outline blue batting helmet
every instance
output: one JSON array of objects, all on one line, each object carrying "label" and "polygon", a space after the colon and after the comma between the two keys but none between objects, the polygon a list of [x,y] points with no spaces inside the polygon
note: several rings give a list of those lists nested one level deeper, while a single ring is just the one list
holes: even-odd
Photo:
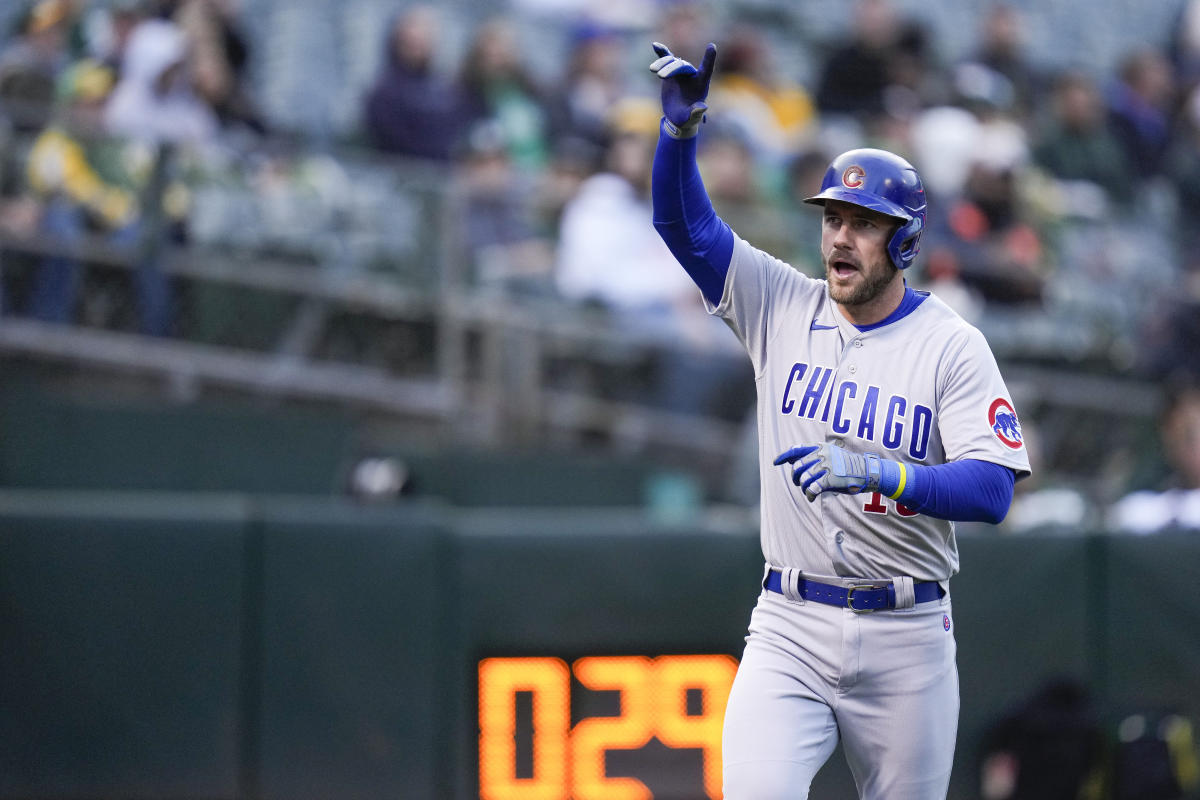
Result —
[{"label": "blue batting helmet", "polygon": [[926,223],[926,199],[921,179],[911,164],[895,154],[879,149],[862,148],[848,151],[836,157],[826,170],[819,193],[803,201],[821,206],[828,200],[842,201],[878,212],[897,219],[901,224],[888,243],[887,251],[894,265],[901,270],[911,266],[918,252],[920,239]]}]

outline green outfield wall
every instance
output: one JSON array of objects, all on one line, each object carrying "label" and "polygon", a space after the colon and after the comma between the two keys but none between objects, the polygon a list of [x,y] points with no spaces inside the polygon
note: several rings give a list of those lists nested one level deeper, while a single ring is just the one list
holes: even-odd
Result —
[{"label": "green outfield wall", "polygon": [[[119,493],[0,490],[0,798],[479,798],[481,660],[516,670],[530,658],[570,676],[567,699],[553,697],[553,681],[514,691],[512,780],[537,779],[535,748],[561,743],[578,754],[586,721],[625,714],[618,692],[586,689],[587,666],[623,664],[664,675],[685,656],[739,657],[762,563],[751,525],[658,524],[639,511],[616,509],[467,510],[430,504],[378,508],[314,499],[223,494]],[[1183,533],[1136,538],[1095,535],[1028,537],[963,536],[963,573],[951,582],[963,704],[952,798],[974,797],[977,746],[988,725],[1051,676],[1073,676],[1088,685],[1104,714],[1114,718],[1129,710],[1169,708],[1200,720],[1200,626],[1192,599],[1200,537]],[[638,777],[658,798],[703,797],[703,750],[663,745],[669,726],[644,718],[655,738],[644,748],[604,751],[608,774]],[[814,786],[813,798],[851,797],[846,770],[836,759]],[[567,702],[570,732],[535,727],[537,712]],[[702,719],[708,699],[689,687],[683,722]]]}]

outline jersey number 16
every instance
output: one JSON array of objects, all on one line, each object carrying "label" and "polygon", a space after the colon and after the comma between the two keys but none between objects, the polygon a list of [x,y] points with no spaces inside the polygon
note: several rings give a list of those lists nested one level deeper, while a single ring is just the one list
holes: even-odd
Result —
[{"label": "jersey number 16", "polygon": [[[864,503],[863,510],[866,513],[886,515],[888,511],[888,506],[884,501],[885,499],[880,492],[874,492],[866,503]],[[916,516],[919,512],[913,510],[898,502],[894,502],[895,512],[902,517],[909,517]]]}]

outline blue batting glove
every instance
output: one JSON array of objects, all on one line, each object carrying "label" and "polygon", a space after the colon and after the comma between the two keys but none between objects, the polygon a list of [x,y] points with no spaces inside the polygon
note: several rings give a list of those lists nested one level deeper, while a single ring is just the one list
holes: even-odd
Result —
[{"label": "blue batting glove", "polygon": [[793,468],[792,482],[803,489],[808,500],[813,502],[820,493],[827,491],[849,494],[878,490],[882,467],[881,459],[877,455],[852,453],[836,443],[827,442],[819,445],[809,445],[793,448],[780,455],[775,461],[775,465],[800,463]]},{"label": "blue batting glove", "polygon": [[673,55],[665,45],[655,42],[651,45],[659,57],[649,67],[662,81],[661,100],[668,133],[676,138],[689,138],[695,135],[707,109],[706,100],[715,62],[716,46],[711,43],[706,48],[699,70],[689,62]]}]

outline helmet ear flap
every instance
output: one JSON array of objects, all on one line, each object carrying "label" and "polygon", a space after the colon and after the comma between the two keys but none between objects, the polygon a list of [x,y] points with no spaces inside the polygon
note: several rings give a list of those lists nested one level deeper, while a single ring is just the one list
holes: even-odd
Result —
[{"label": "helmet ear flap", "polygon": [[920,241],[924,226],[922,217],[918,216],[902,224],[893,235],[888,246],[888,253],[894,265],[901,270],[908,268],[913,264],[919,251]]}]

